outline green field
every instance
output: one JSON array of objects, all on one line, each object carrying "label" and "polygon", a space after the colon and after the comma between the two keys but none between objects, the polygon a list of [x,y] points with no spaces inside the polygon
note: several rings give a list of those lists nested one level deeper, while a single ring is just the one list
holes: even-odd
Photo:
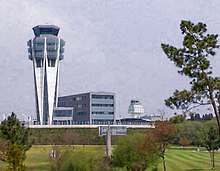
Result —
[{"label": "green field", "polygon": [[[167,171],[206,171],[211,170],[211,167],[209,153],[204,151],[204,149],[199,152],[196,151],[196,148],[175,148],[173,147],[167,151]],[[51,161],[50,160],[48,154],[51,149],[51,146],[46,146],[40,145],[42,146],[33,146],[27,153],[26,165],[28,171],[46,171],[50,170]],[[103,155],[104,157],[105,153],[105,146],[100,145],[88,145],[84,146],[80,145],[81,146],[77,146],[76,145],[72,152],[78,152],[82,149],[85,153],[88,152],[96,154],[96,158],[100,158],[100,162]],[[220,153],[216,153],[216,170],[220,170]],[[4,163],[0,162],[0,170],[4,170],[6,165]],[[160,163],[158,167],[160,171],[162,171],[162,163]],[[82,162],[85,156],[78,156],[82,158]]]},{"label": "green field", "polygon": [[[211,170],[211,166],[210,157],[208,152],[204,151],[197,152],[196,149],[192,148],[188,149],[183,149],[175,148],[177,149],[172,148],[167,151],[167,171],[206,171]],[[216,163],[215,161],[216,169],[214,170],[220,170],[220,153],[217,152],[216,155]],[[162,162],[159,166],[159,170],[162,171]]]}]

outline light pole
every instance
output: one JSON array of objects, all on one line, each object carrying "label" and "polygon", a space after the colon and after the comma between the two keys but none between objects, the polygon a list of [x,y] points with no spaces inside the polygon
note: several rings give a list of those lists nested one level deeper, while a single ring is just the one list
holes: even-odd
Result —
[{"label": "light pole", "polygon": [[109,159],[111,159],[111,130],[110,125],[108,125],[106,135],[106,154]]}]

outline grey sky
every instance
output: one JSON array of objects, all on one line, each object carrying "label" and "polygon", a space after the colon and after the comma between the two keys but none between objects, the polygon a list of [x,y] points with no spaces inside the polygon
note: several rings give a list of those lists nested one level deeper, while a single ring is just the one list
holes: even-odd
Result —
[{"label": "grey sky", "polygon": [[[0,88],[0,113],[9,113],[13,110],[16,113],[34,114],[35,110],[33,72],[32,63],[28,60],[27,47],[26,42],[33,37],[32,27],[39,24],[53,24],[60,27],[60,37],[66,41],[65,52],[65,59],[61,62],[60,79],[60,86],[59,95],[66,95],[92,91],[107,91],[116,93],[117,101],[117,113],[125,117],[130,100],[134,98],[139,99],[145,108],[146,114],[158,113],[158,108],[173,113],[169,109],[164,106],[164,99],[170,96],[175,89],[188,88],[188,80],[180,76],[176,73],[177,69],[166,57],[163,53],[160,46],[162,42],[180,46],[182,38],[179,29],[180,20],[190,20],[196,23],[200,21],[207,23],[209,33],[220,33],[220,0],[214,0],[209,1],[205,0],[119,0],[48,0],[0,0],[0,18],[1,24],[0,31],[1,35],[0,48],[1,55],[0,66],[1,81]],[[216,74],[220,75],[220,70],[216,68],[220,66],[220,53],[218,51],[213,63]]]}]

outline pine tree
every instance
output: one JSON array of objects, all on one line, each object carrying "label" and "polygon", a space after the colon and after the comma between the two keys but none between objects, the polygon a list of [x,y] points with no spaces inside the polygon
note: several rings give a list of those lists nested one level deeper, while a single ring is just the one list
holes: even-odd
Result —
[{"label": "pine tree", "polygon": [[181,109],[186,111],[190,111],[192,109],[198,107],[202,105],[211,105],[216,116],[217,121],[220,132],[220,78],[212,76],[212,69],[209,58],[215,56],[215,50],[220,47],[217,44],[217,34],[207,34],[207,29],[206,24],[199,22],[198,24],[194,24],[189,21],[182,21],[180,25],[180,29],[184,37],[183,41],[182,43],[183,47],[179,48],[166,44],[161,45],[163,50],[166,55],[179,69],[178,73],[187,77],[190,78],[191,90],[181,90],[183,91],[176,90],[171,97],[165,100],[165,104],[173,109]]},{"label": "pine tree", "polygon": [[11,116],[10,116],[5,120],[1,122],[0,128],[1,140],[5,143],[7,147],[6,148],[4,162],[5,160],[8,164],[8,170],[11,171],[24,171],[25,167],[24,162],[26,158],[26,151],[30,149],[32,143],[29,141],[29,137],[30,133],[29,129],[22,126],[18,119],[17,119],[15,114],[12,112]]}]

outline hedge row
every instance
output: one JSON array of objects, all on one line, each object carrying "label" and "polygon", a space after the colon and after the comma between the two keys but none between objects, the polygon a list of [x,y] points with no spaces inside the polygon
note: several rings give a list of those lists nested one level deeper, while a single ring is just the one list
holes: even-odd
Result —
[{"label": "hedge row", "polygon": [[[46,128],[32,128],[31,131],[31,139],[34,140],[34,144],[37,145],[50,145],[55,144],[60,145],[58,144],[67,145],[101,145],[105,144],[105,136],[102,136],[102,137],[98,135],[98,128],[52,128],[50,129]],[[128,128],[128,134],[133,134],[139,132],[145,133],[148,129],[133,129]],[[116,141],[122,137],[120,136],[112,136],[112,144],[115,144]]]}]

